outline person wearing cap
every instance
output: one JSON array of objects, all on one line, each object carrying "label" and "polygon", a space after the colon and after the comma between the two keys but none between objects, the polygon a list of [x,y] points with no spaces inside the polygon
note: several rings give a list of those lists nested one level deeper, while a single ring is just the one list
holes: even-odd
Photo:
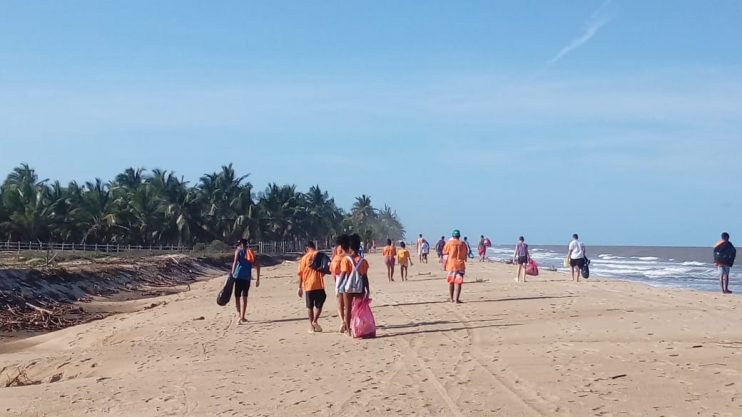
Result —
[{"label": "person wearing cap", "polygon": [[460,299],[466,266],[466,262],[468,258],[468,247],[466,243],[460,239],[461,235],[460,231],[457,229],[452,232],[452,239],[447,242],[444,247],[443,253],[447,258],[445,268],[448,274],[447,280],[449,285],[449,290],[450,302],[458,304],[462,303]]},{"label": "person wearing cap", "polygon": [[247,309],[247,302],[252,276],[253,267],[256,271],[256,289],[260,284],[260,268],[256,260],[255,254],[249,247],[247,239],[240,239],[237,244],[234,257],[231,273],[235,281],[234,293],[235,299],[235,303],[238,315],[238,324],[243,324],[247,323],[246,315]]}]

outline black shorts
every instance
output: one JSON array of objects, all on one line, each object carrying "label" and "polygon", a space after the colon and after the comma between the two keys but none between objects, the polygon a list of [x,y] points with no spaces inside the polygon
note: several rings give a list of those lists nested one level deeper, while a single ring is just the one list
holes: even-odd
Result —
[{"label": "black shorts", "polygon": [[581,258],[577,259],[571,259],[570,261],[570,265],[573,267],[579,267],[580,269],[584,267],[585,265],[585,258]]},{"label": "black shorts", "polygon": [[243,297],[247,297],[249,293],[251,282],[250,280],[246,280],[236,279],[234,289],[235,298]]},{"label": "black shorts", "polygon": [[325,302],[327,297],[324,288],[319,290],[308,291],[305,293],[306,305],[308,309],[314,308],[321,309]]},{"label": "black shorts", "polygon": [[517,261],[519,265],[524,265],[528,263],[528,257],[526,256],[518,256],[518,257]]}]

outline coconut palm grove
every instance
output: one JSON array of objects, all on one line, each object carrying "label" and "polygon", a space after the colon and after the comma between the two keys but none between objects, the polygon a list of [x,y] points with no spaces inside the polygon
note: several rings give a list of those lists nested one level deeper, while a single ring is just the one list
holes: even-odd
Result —
[{"label": "coconut palm grove", "polygon": [[220,243],[230,244],[242,237],[266,241],[295,241],[309,239],[327,242],[341,232],[359,233],[366,241],[404,238],[405,231],[396,212],[386,205],[383,209],[374,208],[368,195],[357,196],[349,212],[342,209],[329,194],[317,185],[305,192],[299,191],[295,185],[268,184],[264,191],[256,192],[247,175],[239,176],[230,163],[218,171],[203,175],[197,183],[191,184],[170,171],[155,169],[151,171],[129,168],[110,181],[98,179],[83,183],[71,182],[65,186],[58,181],[40,179],[34,169],[23,163],[11,172],[0,187],[0,238],[4,241],[138,245],[176,245],[193,248]]}]

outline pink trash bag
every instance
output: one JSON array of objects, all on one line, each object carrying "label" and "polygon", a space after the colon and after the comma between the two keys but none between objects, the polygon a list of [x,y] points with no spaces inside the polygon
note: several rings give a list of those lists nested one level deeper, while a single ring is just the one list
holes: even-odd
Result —
[{"label": "pink trash bag", "polygon": [[376,325],[374,317],[370,307],[371,299],[364,297],[362,298],[356,298],[353,302],[352,312],[351,313],[352,317],[351,328],[353,337],[364,339],[376,337]]},{"label": "pink trash bag", "polygon": [[526,274],[532,276],[538,276],[539,274],[538,265],[532,258],[528,263],[526,267]]}]

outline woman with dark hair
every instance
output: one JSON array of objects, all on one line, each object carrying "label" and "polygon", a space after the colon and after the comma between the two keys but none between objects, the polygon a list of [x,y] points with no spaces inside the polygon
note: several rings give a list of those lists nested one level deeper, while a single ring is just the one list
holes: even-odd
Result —
[{"label": "woman with dark hair", "polygon": [[361,247],[361,239],[359,235],[355,234],[349,237],[349,250],[341,263],[341,268],[340,285],[342,289],[344,308],[344,329],[345,333],[351,336],[351,316],[353,301],[357,298],[369,296],[370,292],[368,277],[369,263],[360,255]]},{"label": "woman with dark hair", "polygon": [[526,267],[530,259],[529,247],[525,242],[523,236],[520,236],[517,244],[515,248],[513,259],[514,264],[518,265],[518,269],[517,274],[516,281],[520,283],[521,269],[523,272],[523,282],[526,282]]},{"label": "woman with dark hair", "polygon": [[384,261],[387,269],[387,275],[389,282],[393,282],[394,280],[395,263],[396,249],[391,239],[387,239],[387,245],[384,247],[383,252]]},{"label": "woman with dark hair", "polygon": [[255,253],[248,247],[248,241],[245,239],[240,239],[237,247],[235,251],[231,273],[235,281],[234,294],[236,307],[239,321],[239,325],[247,323],[246,314],[248,297],[252,276],[252,271],[254,267],[256,271],[256,287],[260,286],[260,268],[256,261]]},{"label": "woman with dark hair", "polygon": [[344,317],[345,313],[343,290],[341,287],[341,277],[342,273],[341,268],[341,264],[346,255],[349,251],[349,244],[350,240],[348,235],[344,234],[337,237],[336,242],[336,246],[333,251],[333,257],[331,263],[330,270],[335,282],[335,291],[337,302],[338,313],[340,321],[340,326],[339,331],[343,334],[346,330]]}]

